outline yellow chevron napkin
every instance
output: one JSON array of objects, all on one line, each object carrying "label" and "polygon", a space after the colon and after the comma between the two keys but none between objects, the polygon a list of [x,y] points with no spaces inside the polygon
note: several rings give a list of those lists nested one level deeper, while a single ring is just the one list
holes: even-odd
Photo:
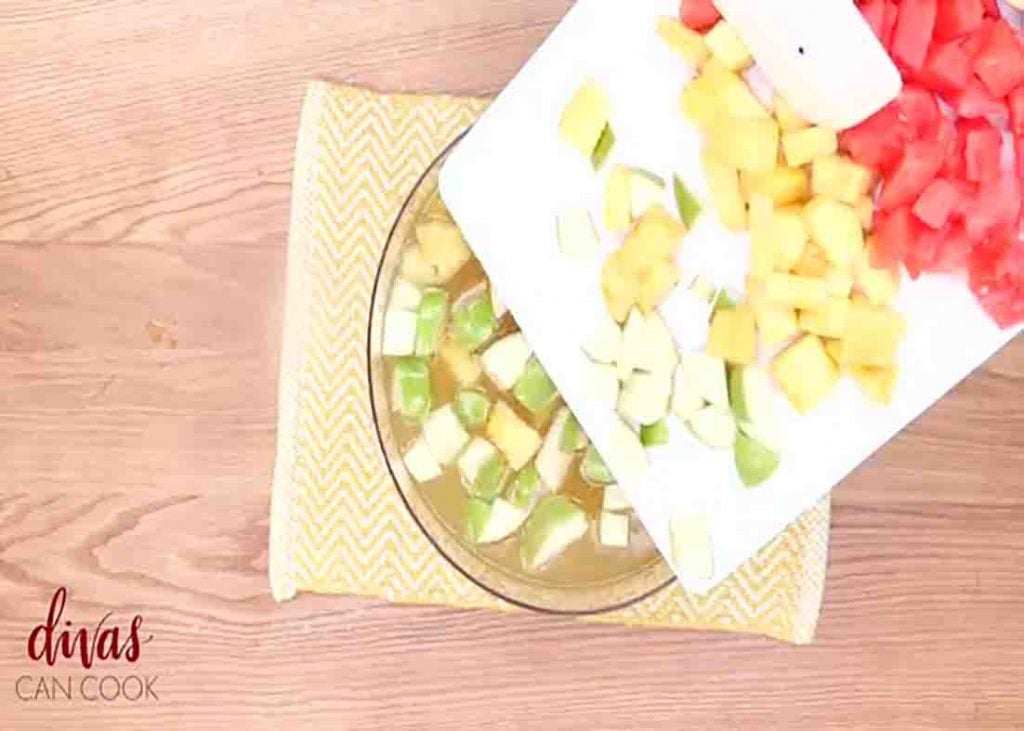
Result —
[{"label": "yellow chevron napkin", "polygon": [[[401,602],[519,611],[462,577],[419,531],[391,482],[373,427],[365,355],[372,285],[388,233],[413,185],[447,144],[473,123],[488,103],[483,99],[389,95],[319,82],[309,86],[301,118],[296,155],[288,255],[285,330],[279,382],[278,448],[273,481],[269,576],[274,597],[283,602],[302,591],[326,594],[355,594]],[[625,609],[585,618],[591,621],[757,633],[800,644],[812,641],[822,598],[827,555],[830,509],[826,498],[707,596],[690,595],[675,584]]]}]

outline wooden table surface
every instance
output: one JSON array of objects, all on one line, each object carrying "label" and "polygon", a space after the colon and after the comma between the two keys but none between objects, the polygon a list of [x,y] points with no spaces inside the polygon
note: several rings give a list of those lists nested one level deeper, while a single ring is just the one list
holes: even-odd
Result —
[{"label": "wooden table surface", "polygon": [[[1024,727],[1024,343],[1018,341],[955,391],[842,485],[835,497],[833,548],[818,643],[796,649],[758,638],[586,626],[553,618],[402,607],[352,598],[305,598],[277,607],[269,597],[266,575],[269,486],[274,452],[275,396],[292,152],[303,83],[317,76],[395,90],[493,92],[501,88],[566,9],[569,0],[0,0],[0,728],[116,726],[403,728],[633,728],[886,726]],[[135,665],[96,665],[92,673],[157,676],[158,701],[20,700],[18,679],[85,674],[73,663],[50,668],[26,657],[26,638],[60,584],[71,590],[65,617],[89,626],[111,611],[109,623],[123,625],[139,613],[152,637]]]}]

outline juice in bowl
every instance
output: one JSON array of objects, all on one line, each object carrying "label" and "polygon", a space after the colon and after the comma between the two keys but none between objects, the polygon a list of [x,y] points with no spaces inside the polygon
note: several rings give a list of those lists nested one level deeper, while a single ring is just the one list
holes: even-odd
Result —
[{"label": "juice in bowl", "polygon": [[613,610],[633,603],[672,583],[672,575],[601,459],[564,403],[455,226],[438,192],[438,175],[448,150],[426,172],[406,202],[389,237],[377,275],[372,303],[368,353],[372,408],[377,433],[391,477],[411,515],[434,546],[469,580],[512,604],[555,613],[585,614]]}]

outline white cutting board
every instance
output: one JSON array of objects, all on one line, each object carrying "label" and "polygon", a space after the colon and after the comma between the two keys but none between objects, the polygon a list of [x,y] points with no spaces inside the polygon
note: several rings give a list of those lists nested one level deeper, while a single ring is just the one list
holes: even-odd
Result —
[{"label": "white cutting board", "polygon": [[[604,310],[599,283],[599,266],[618,240],[603,232],[604,252],[583,264],[562,256],[556,238],[555,217],[569,206],[586,205],[600,222],[604,177],[615,162],[647,169],[667,178],[677,172],[705,204],[707,212],[684,240],[679,261],[685,275],[698,273],[742,293],[749,238],[724,231],[711,210],[699,161],[700,135],[680,114],[679,94],[690,71],[654,34],[657,17],[676,13],[678,0],[581,0],[452,154],[441,174],[442,195],[500,296],[510,308],[534,350],[598,449],[607,455],[610,429],[617,416],[585,398],[580,377],[586,362],[580,347]],[[1010,340],[1017,333],[999,330],[975,303],[966,286],[950,278],[927,278],[906,285],[896,306],[908,316],[909,332],[901,353],[902,373],[892,407],[873,406],[848,378],[815,413],[802,418],[785,406],[780,430],[783,447],[781,468],[760,488],[745,489],[736,474],[731,450],[714,451],[697,442],[673,416],[670,445],[651,451],[652,467],[641,480],[619,480],[662,554],[669,556],[669,517],[677,510],[709,514],[715,570],[710,580],[679,576],[686,589],[703,594],[723,580],[900,430]],[[595,175],[588,162],[558,139],[558,121],[573,91],[588,77],[598,80],[610,95],[617,145],[601,176]],[[681,342],[693,342],[695,334],[684,325],[674,333]]]}]

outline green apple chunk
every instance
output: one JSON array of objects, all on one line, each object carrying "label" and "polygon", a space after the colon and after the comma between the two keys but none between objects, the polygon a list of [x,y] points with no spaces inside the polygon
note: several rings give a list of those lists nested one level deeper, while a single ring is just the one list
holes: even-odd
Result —
[{"label": "green apple chunk", "polygon": [[535,414],[542,413],[552,406],[558,396],[557,389],[535,355],[527,361],[526,366],[513,388],[513,395],[526,409]]},{"label": "green apple chunk", "polygon": [[705,406],[705,400],[697,386],[695,379],[688,377],[681,365],[676,369],[673,380],[673,391],[671,405],[671,410],[676,416],[684,421],[688,420],[692,415]]},{"label": "green apple chunk", "polygon": [[489,347],[481,356],[481,365],[489,377],[499,389],[506,391],[512,388],[522,375],[531,357],[532,352],[523,335],[517,332],[500,339]]},{"label": "green apple chunk", "polygon": [[431,382],[429,366],[425,360],[420,358],[405,357],[396,359],[393,366],[392,399],[393,408],[403,417],[409,420],[419,422],[427,417],[431,408]]},{"label": "green apple chunk", "polygon": [[590,445],[587,449],[581,462],[580,469],[581,476],[585,482],[594,485],[609,485],[614,482],[614,478],[600,454],[594,446]]},{"label": "green apple chunk", "polygon": [[443,469],[432,453],[421,436],[411,444],[403,456],[404,463],[411,476],[419,483],[429,482],[441,476]]},{"label": "green apple chunk", "polygon": [[672,564],[677,572],[686,577],[701,579],[710,579],[714,572],[713,554],[708,519],[706,515],[679,512],[673,515],[670,521],[671,551]]},{"label": "green apple chunk", "polygon": [[775,393],[770,378],[761,368],[751,365],[729,369],[729,384],[730,400],[733,412],[739,421],[763,425],[773,424]]},{"label": "green apple chunk", "polygon": [[417,356],[430,356],[436,353],[443,332],[448,310],[448,293],[442,289],[431,288],[424,291],[417,313],[415,352]]},{"label": "green apple chunk", "polygon": [[606,547],[621,548],[627,548],[629,544],[630,528],[630,520],[628,515],[621,513],[602,511],[598,528],[599,542]]},{"label": "green apple chunk", "polygon": [[673,178],[674,193],[680,218],[688,229],[692,227],[702,210],[701,206],[678,175]]},{"label": "green apple chunk", "polygon": [[669,441],[669,428],[666,420],[662,419],[654,424],[641,426],[641,441],[645,447],[652,447],[666,445]]},{"label": "green apple chunk", "polygon": [[423,437],[435,458],[443,465],[451,464],[470,440],[470,435],[466,432],[450,404],[436,410],[429,415],[423,425]]},{"label": "green apple chunk", "polygon": [[602,510],[608,512],[617,512],[631,510],[632,506],[624,490],[616,484],[609,484],[603,489]]},{"label": "green apple chunk", "polygon": [[700,396],[704,400],[714,405],[724,408],[729,408],[729,397],[725,362],[720,358],[702,353],[687,353],[682,356],[681,364],[685,378],[692,382],[692,387]]},{"label": "green apple chunk", "polygon": [[535,461],[536,467],[543,483],[549,492],[556,493],[562,488],[573,458],[573,453],[564,451],[561,447],[562,435],[571,416],[568,408],[562,407],[554,418]]},{"label": "green apple chunk", "polygon": [[453,331],[456,341],[464,348],[469,351],[475,351],[489,341],[497,329],[498,320],[494,312],[491,299],[485,290],[457,305],[453,315]]},{"label": "green apple chunk", "polygon": [[661,421],[668,411],[672,388],[671,371],[664,373],[633,372],[626,381],[619,396],[618,407],[619,414],[628,420],[641,425],[652,425]]},{"label": "green apple chunk", "polygon": [[614,364],[619,357],[622,338],[622,328],[603,310],[600,321],[582,347],[584,351],[591,360],[603,364]]},{"label": "green apple chunk", "polygon": [[671,374],[679,361],[679,357],[674,339],[661,316],[655,312],[645,315],[635,307],[630,313],[623,332],[617,363],[621,380],[626,380],[631,372],[638,370],[650,373],[664,373]]},{"label": "green apple chunk", "polygon": [[483,427],[487,420],[491,406],[489,399],[482,391],[475,389],[462,389],[455,394],[454,409],[460,420],[467,429],[477,429]]},{"label": "green apple chunk", "polygon": [[464,531],[467,540],[478,545],[496,543],[506,539],[518,530],[530,513],[499,497],[491,503],[477,498],[472,498],[467,501]]},{"label": "green apple chunk", "polygon": [[603,166],[615,146],[616,138],[614,131],[610,124],[606,124],[600,136],[591,156],[591,161],[595,171],[599,171]]},{"label": "green apple chunk", "polygon": [[631,214],[634,219],[638,219],[661,200],[664,195],[665,181],[658,176],[648,171],[640,169],[631,170],[630,201]]},{"label": "green apple chunk", "polygon": [[767,447],[740,432],[736,439],[734,447],[734,454],[737,471],[743,483],[748,487],[755,487],[768,480],[779,467],[780,459],[778,455]]},{"label": "green apple chunk", "polygon": [[539,473],[535,465],[531,464],[516,473],[506,489],[505,499],[518,508],[529,510],[535,503],[544,489]]},{"label": "green apple chunk", "polygon": [[713,448],[722,449],[732,447],[737,438],[737,424],[731,412],[718,406],[710,405],[691,415],[689,422],[690,429],[701,442]]},{"label": "green apple chunk", "polygon": [[588,529],[588,521],[584,511],[565,497],[558,495],[543,497],[527,520],[520,538],[520,558],[525,569],[529,571],[539,571],[586,534]]},{"label": "green apple chunk", "polygon": [[589,443],[588,437],[571,411],[561,431],[559,445],[562,451],[568,453],[574,453],[585,449]]},{"label": "green apple chunk", "polygon": [[490,442],[478,437],[472,440],[459,459],[458,465],[467,493],[471,496],[489,501],[500,495],[509,475],[507,463],[495,447]]}]

